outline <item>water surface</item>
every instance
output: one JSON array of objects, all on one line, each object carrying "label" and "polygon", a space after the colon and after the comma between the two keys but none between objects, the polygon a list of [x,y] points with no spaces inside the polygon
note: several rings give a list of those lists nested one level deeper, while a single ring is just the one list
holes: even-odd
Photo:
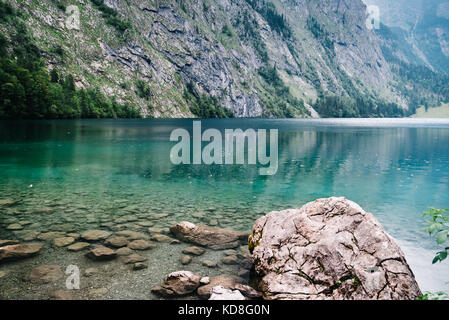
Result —
[{"label": "water surface", "polygon": [[[423,230],[422,212],[429,207],[449,208],[449,121],[408,119],[284,120],[234,119],[230,120],[202,120],[202,128],[279,129],[279,168],[275,176],[260,176],[256,165],[172,165],[168,154],[174,143],[169,141],[170,132],[176,128],[192,129],[192,120],[89,120],[0,122],[0,199],[19,201],[16,206],[0,208],[0,239],[25,238],[47,231],[79,232],[98,228],[112,231],[125,228],[147,232],[138,222],[151,221],[154,227],[166,228],[176,222],[185,220],[249,232],[254,220],[270,211],[299,207],[318,198],[333,196],[343,196],[356,202],[376,216],[386,229],[401,245],[423,291],[449,290],[449,262],[432,266],[431,261],[438,248]],[[130,271],[118,263],[101,263],[104,275],[82,280],[84,287],[107,287],[109,292],[102,298],[156,298],[149,293],[150,288],[160,283],[168,272],[187,269],[207,275],[239,272],[239,267],[220,265],[220,269],[208,269],[201,265],[201,259],[220,260],[223,252],[207,252],[203,258],[195,258],[190,266],[182,266],[179,261],[184,244],[176,246],[163,243],[156,249],[147,252],[149,268],[142,271]],[[53,248],[49,243],[42,254],[35,258],[0,266],[8,275],[0,278],[0,298],[42,298],[52,290],[64,288],[64,283],[31,287],[21,280],[30,268],[45,263],[62,265],[77,264],[82,269],[99,265],[85,259],[81,253],[69,253],[63,248]],[[23,231],[6,230],[7,225],[25,221]]]}]

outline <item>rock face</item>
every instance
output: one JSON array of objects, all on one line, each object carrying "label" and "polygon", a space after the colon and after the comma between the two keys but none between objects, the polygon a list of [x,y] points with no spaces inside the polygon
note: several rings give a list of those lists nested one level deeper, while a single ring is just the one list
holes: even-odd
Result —
[{"label": "rock face", "polygon": [[207,247],[216,250],[235,248],[239,246],[241,240],[246,240],[248,235],[244,233],[231,230],[223,229],[202,225],[198,225],[188,222],[182,222],[172,226],[170,230],[177,239],[187,242]]},{"label": "rock face", "polygon": [[421,293],[412,271],[408,265],[400,248],[392,237],[388,235],[371,213],[366,212],[357,204],[344,198],[320,199],[305,205],[301,208],[269,213],[255,222],[249,244],[258,280],[259,289],[263,292],[265,299],[416,299]]},{"label": "rock face", "polygon": [[22,244],[8,245],[0,248],[0,262],[11,260],[21,259],[33,256],[39,253],[42,247],[42,244],[36,243],[29,244]]},{"label": "rock face", "polygon": [[191,293],[195,291],[199,287],[202,277],[192,272],[183,270],[183,271],[174,272],[168,275],[167,278],[163,284],[152,289],[152,293],[153,292],[160,295],[170,297],[179,296],[183,296]]}]

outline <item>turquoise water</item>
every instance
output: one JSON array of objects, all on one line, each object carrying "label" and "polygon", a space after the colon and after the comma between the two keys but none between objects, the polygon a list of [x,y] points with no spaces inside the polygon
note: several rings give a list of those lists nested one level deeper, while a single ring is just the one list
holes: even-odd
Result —
[{"label": "turquoise water", "polygon": [[[172,165],[168,154],[175,143],[169,141],[170,132],[176,128],[192,129],[192,120],[92,120],[0,122],[0,198],[19,202],[14,206],[0,208],[0,239],[30,238],[35,233],[61,229],[66,232],[78,232],[96,228],[111,229],[115,219],[133,213],[140,220],[150,219],[156,227],[166,228],[173,223],[186,220],[249,232],[255,219],[271,211],[301,206],[318,198],[333,196],[343,196],[358,203],[376,216],[386,229],[401,245],[423,291],[430,290],[449,290],[449,263],[432,266],[430,262],[438,247],[422,230],[423,224],[422,212],[431,206],[449,209],[449,121],[439,120],[282,120],[237,119],[233,120],[202,120],[202,128],[230,128],[279,129],[279,168],[275,176],[260,176],[256,165]],[[156,251],[147,255],[150,259],[148,273],[152,273],[147,288],[158,284],[167,272],[180,269],[177,255],[166,256]],[[10,265],[0,266],[13,276],[21,277],[34,261],[18,263],[16,270]],[[64,250],[57,248],[41,255],[39,262],[51,261],[66,254]],[[6,289],[13,285],[5,283],[0,296],[16,298],[26,296],[39,297],[39,288],[33,293],[9,294]],[[6,230],[8,224],[29,221],[21,231]],[[126,298],[153,298],[147,295],[133,295],[131,289]],[[66,259],[76,259],[81,264],[85,263],[71,253]],[[200,271],[204,270],[199,262],[193,266]],[[119,287],[125,291],[126,283],[119,283]],[[216,253],[210,253],[212,258],[219,258]],[[118,293],[107,297],[123,297]],[[238,272],[230,267],[224,271]],[[158,214],[168,215],[160,220]],[[132,275],[138,281],[138,272]],[[206,271],[219,273],[224,270]]]}]

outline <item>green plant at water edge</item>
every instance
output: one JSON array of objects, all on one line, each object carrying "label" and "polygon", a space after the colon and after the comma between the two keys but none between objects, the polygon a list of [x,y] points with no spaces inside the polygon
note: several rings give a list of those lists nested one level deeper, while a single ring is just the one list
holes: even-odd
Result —
[{"label": "green plant at water edge", "polygon": [[[442,209],[430,208],[428,211],[424,212],[423,217],[429,217],[429,220],[426,221],[428,225],[425,229],[430,235],[435,237],[438,245],[441,245],[447,242],[449,238],[449,217],[447,213],[449,209]],[[438,262],[441,262],[447,258],[449,250],[449,247],[446,247],[437,253],[432,262],[434,264]]]},{"label": "green plant at water edge", "polygon": [[449,300],[449,296],[447,293],[443,292],[438,292],[434,293],[430,292],[426,292],[423,296],[418,298],[418,300]]}]

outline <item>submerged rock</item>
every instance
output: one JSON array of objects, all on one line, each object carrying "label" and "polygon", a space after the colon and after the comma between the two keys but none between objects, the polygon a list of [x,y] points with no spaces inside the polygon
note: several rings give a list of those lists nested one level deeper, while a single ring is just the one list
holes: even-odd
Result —
[{"label": "submerged rock", "polygon": [[91,250],[87,253],[86,252],[86,257],[90,258],[92,260],[99,261],[110,260],[115,259],[117,255],[115,251],[109,248],[103,246],[99,246]]},{"label": "submerged rock", "polygon": [[180,240],[211,248],[217,250],[235,248],[239,246],[242,240],[246,241],[248,234],[227,229],[223,229],[202,225],[198,225],[188,222],[182,222],[172,226],[170,230],[174,236]]},{"label": "submerged rock", "polygon": [[127,256],[123,259],[124,264],[134,264],[139,262],[143,262],[147,260],[147,258],[137,254],[131,254]]},{"label": "submerged rock", "polygon": [[148,235],[147,235],[143,233],[130,230],[124,230],[114,233],[118,236],[125,237],[129,239],[127,240],[132,240],[147,239],[149,238]]},{"label": "submerged rock", "polygon": [[131,249],[127,247],[123,247],[118,249],[117,248],[116,252],[118,256],[125,256],[129,255],[133,253],[133,249],[132,251]]},{"label": "submerged rock", "polygon": [[58,237],[64,237],[66,234],[63,232],[46,232],[44,233],[40,233],[37,237],[37,239],[44,241],[49,240],[51,240]]},{"label": "submerged rock", "polygon": [[144,263],[140,262],[138,262],[133,265],[133,270],[135,270],[135,271],[144,269],[148,268],[148,265]]},{"label": "submerged rock", "polygon": [[55,265],[43,265],[33,269],[29,272],[25,278],[27,280],[32,282],[33,283],[41,284],[54,282],[62,278],[63,276],[63,272],[59,266]]},{"label": "submerged rock", "polygon": [[144,240],[135,240],[131,242],[128,245],[129,248],[135,250],[147,250],[156,248],[156,245],[148,241]]},{"label": "submerged rock", "polygon": [[13,224],[11,224],[6,227],[7,230],[19,230],[23,229],[23,226],[21,224],[15,223]]},{"label": "submerged rock", "polygon": [[94,289],[90,289],[89,292],[90,295],[95,295],[93,296],[98,295],[104,295],[108,293],[108,289],[106,288],[92,288]]},{"label": "submerged rock", "polygon": [[182,252],[186,254],[194,255],[199,256],[205,253],[205,249],[199,247],[193,246],[185,248]]},{"label": "submerged rock", "polygon": [[109,237],[112,233],[107,231],[101,230],[89,230],[87,231],[86,231],[81,234],[81,238],[88,241],[96,241],[103,240]]},{"label": "submerged rock", "polygon": [[158,242],[171,242],[173,239],[168,236],[161,234],[154,234],[151,236],[151,240]]},{"label": "submerged rock", "polygon": [[371,213],[366,212],[354,202],[341,198],[332,197],[308,203],[301,208],[269,213],[255,222],[249,244],[256,272],[259,278],[258,284],[266,299],[415,299],[422,295],[412,272],[406,261],[403,253],[393,238],[387,234]]},{"label": "submerged rock", "polygon": [[235,255],[229,255],[231,256],[226,256],[221,259],[222,263],[228,265],[235,265],[239,264],[239,258]]},{"label": "submerged rock", "polygon": [[0,240],[0,247],[2,247],[8,245],[14,244],[18,244],[20,242],[17,240]]},{"label": "submerged rock", "polygon": [[75,252],[83,250],[89,247],[90,245],[90,243],[84,242],[77,242],[67,247],[67,250]]},{"label": "submerged rock", "polygon": [[109,237],[105,242],[106,245],[116,248],[119,248],[127,246],[129,242],[127,238],[123,237]]},{"label": "submerged rock", "polygon": [[62,247],[67,246],[75,242],[75,239],[72,237],[64,237],[60,238],[57,238],[53,239],[53,244],[57,247]]},{"label": "submerged rock", "polygon": [[188,255],[183,255],[180,260],[181,264],[185,265],[189,264],[192,260],[192,257]]},{"label": "submerged rock", "polygon": [[198,288],[200,284],[201,276],[192,272],[182,270],[184,271],[179,271],[169,274],[163,284],[152,289],[152,292],[166,297],[184,296],[193,292]]},{"label": "submerged rock", "polygon": [[0,199],[0,207],[4,206],[7,207],[15,205],[18,202],[13,200],[7,199]]},{"label": "submerged rock", "polygon": [[0,248],[0,262],[7,261],[16,260],[25,258],[33,256],[39,253],[43,245],[38,243],[33,243],[29,244],[20,244],[8,245]]},{"label": "submerged rock", "polygon": [[215,268],[217,267],[217,263],[215,261],[207,260],[203,260],[202,263],[202,265],[207,267],[210,268]]},{"label": "submerged rock", "polygon": [[99,273],[100,271],[99,269],[95,268],[87,268],[84,273],[84,276],[89,277],[90,277],[94,275]]},{"label": "submerged rock", "polygon": [[73,300],[73,296],[72,296],[71,292],[62,290],[56,290],[49,295],[49,298],[52,300]]}]

